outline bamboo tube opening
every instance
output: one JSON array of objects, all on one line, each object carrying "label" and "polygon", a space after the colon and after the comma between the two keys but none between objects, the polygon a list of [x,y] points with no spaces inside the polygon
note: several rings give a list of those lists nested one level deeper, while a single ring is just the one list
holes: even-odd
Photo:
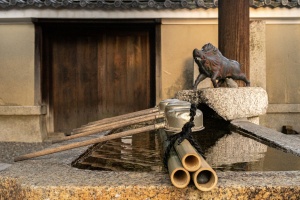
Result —
[{"label": "bamboo tube opening", "polygon": [[199,155],[201,160],[202,166],[201,168],[192,174],[192,178],[195,185],[199,190],[204,191],[209,191],[213,189],[217,184],[218,180],[217,174],[216,173],[211,167],[204,159],[201,155]]},{"label": "bamboo tube opening", "polygon": [[184,139],[179,145],[178,142],[179,141],[176,141],[174,147],[182,164],[185,169],[191,172],[195,172],[196,171],[201,167],[202,163],[201,158],[198,153],[190,143],[188,140]]},{"label": "bamboo tube opening", "polygon": [[190,180],[190,176],[189,172],[182,168],[178,168],[172,172],[170,176],[172,184],[176,187],[179,188],[184,188],[189,184]]},{"label": "bamboo tube opening", "polygon": [[184,168],[191,172],[193,172],[197,170],[201,167],[201,160],[198,156],[196,153],[196,155],[190,154],[186,154],[182,159],[182,163]]},{"label": "bamboo tube opening", "polygon": [[216,185],[218,180],[218,178],[215,172],[215,171],[210,168],[200,168],[198,171],[193,174],[193,180],[195,185],[199,190],[204,191],[209,191],[213,189]]}]

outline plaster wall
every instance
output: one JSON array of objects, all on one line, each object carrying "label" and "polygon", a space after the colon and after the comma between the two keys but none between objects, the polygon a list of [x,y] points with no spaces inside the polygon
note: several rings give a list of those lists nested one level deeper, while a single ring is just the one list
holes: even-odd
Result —
[{"label": "plaster wall", "polygon": [[[212,21],[196,20],[185,21],[187,20],[169,20],[162,20],[161,42],[161,58],[162,62],[161,66],[162,76],[162,99],[172,98],[177,91],[191,89],[194,81],[199,74],[197,66],[192,57],[192,52],[194,48],[200,49],[203,45],[209,42],[218,47],[218,24]],[[253,20],[250,25],[250,76],[251,86],[266,88],[266,58],[265,35],[265,22],[260,20]],[[207,78],[198,85],[198,89],[209,87],[213,87],[209,78]]]},{"label": "plaster wall", "polygon": [[267,25],[266,30],[267,66],[267,88],[269,96],[269,102],[273,104],[300,104],[300,78],[299,80],[300,68],[300,25],[298,24],[293,24],[289,25],[285,24],[286,25]]},{"label": "plaster wall", "polygon": [[181,90],[192,89],[193,82],[194,78],[194,61],[192,56],[192,52],[194,48],[201,48],[205,44],[209,42],[218,47],[218,24],[180,24],[180,22],[176,24],[171,24],[171,23],[162,21],[161,32],[161,59],[162,99],[165,99],[174,97],[175,93]]},{"label": "plaster wall", "polygon": [[300,132],[300,81],[299,77],[300,71],[300,37],[299,39],[300,31],[300,25],[296,23],[282,24],[278,25],[270,24],[266,25],[266,50],[267,54],[266,58],[266,75],[267,89],[269,100],[269,107],[266,115],[261,117],[261,121],[265,126],[281,131],[283,125],[288,125],[292,126],[294,130]]},{"label": "plaster wall", "polygon": [[34,105],[34,31],[34,24],[0,24],[0,81],[1,79],[0,88],[0,97],[5,104],[22,105],[26,106],[29,105]]}]

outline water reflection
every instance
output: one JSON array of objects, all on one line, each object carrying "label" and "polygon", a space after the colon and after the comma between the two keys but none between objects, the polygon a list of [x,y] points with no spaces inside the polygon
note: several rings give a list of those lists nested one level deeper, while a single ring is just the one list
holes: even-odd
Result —
[{"label": "water reflection", "polygon": [[[300,157],[295,156],[270,147],[266,145],[227,129],[218,129],[208,126],[202,131],[193,133],[193,136],[203,149],[207,158],[207,162],[216,170],[225,171],[281,171],[300,170]],[[161,142],[157,132],[148,132],[109,141],[95,145],[73,163],[73,167],[96,170],[129,171],[152,171],[161,172],[166,170],[163,167],[161,155]]]},{"label": "water reflection", "polygon": [[[244,136],[238,133],[227,130],[206,129],[206,130],[199,132],[193,133],[193,136],[197,141],[204,149],[207,161],[215,170],[226,171],[287,171],[300,170],[300,157],[282,151],[268,146],[252,139]],[[212,140],[210,139],[215,138]]]},{"label": "water reflection", "polygon": [[80,158],[74,163],[75,167],[88,169],[120,171],[162,171],[162,161],[160,156],[160,152],[159,145],[156,132],[147,132],[131,136],[124,137],[119,139],[111,140],[104,143],[100,143],[96,145],[85,155]]}]

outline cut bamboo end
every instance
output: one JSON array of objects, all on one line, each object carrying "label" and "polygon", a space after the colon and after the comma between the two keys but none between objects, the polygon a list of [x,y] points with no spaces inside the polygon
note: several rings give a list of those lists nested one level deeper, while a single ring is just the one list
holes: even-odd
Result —
[{"label": "cut bamboo end", "polygon": [[202,157],[202,156],[198,155],[201,157],[202,165],[202,167],[198,170],[192,174],[192,179],[195,185],[199,190],[204,191],[209,191],[213,189],[217,184],[218,180],[217,174],[216,173]]},{"label": "cut bamboo end", "polygon": [[190,142],[185,139],[178,145],[176,141],[174,146],[179,158],[180,158],[182,164],[185,169],[191,172],[194,172],[198,170],[201,166],[201,159],[198,153],[190,143]]},{"label": "cut bamboo end", "polygon": [[171,181],[171,182],[175,187],[180,188],[185,188],[189,184],[191,177],[190,178],[190,173],[184,168],[183,167],[178,157],[176,156],[171,156],[168,161],[168,166],[169,174]]},{"label": "cut bamboo end", "polygon": [[197,171],[201,166],[201,161],[198,156],[199,155],[191,154],[187,154],[181,159],[182,161],[183,167],[189,171],[192,172]]}]

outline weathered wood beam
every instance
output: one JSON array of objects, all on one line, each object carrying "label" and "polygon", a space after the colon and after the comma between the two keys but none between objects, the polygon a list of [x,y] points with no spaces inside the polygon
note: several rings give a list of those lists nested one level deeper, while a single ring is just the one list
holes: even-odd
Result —
[{"label": "weathered wood beam", "polygon": [[[228,58],[234,60],[238,61],[241,65],[242,72],[244,72],[249,80],[249,74],[250,69],[249,67],[250,63],[249,56],[250,49],[249,42],[249,33],[250,35],[249,26],[250,21],[249,18],[249,1],[245,0],[222,0],[218,2],[218,46],[223,55]],[[240,82],[239,85],[244,86],[244,83]]]}]

